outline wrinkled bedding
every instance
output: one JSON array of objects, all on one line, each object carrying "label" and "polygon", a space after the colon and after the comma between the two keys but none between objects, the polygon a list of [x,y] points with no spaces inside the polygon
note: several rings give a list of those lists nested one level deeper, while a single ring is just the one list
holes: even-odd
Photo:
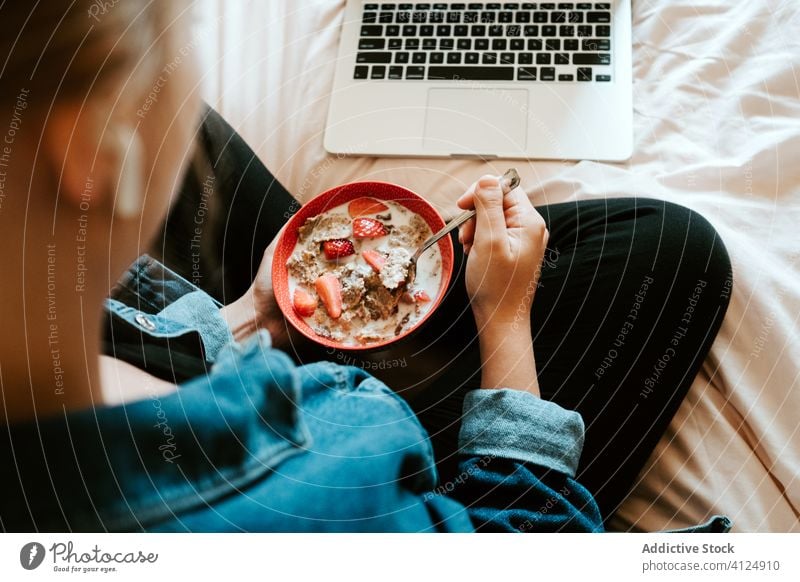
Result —
[{"label": "wrinkled bedding", "polygon": [[[649,196],[677,202],[703,213],[720,232],[734,263],[734,284],[730,309],[706,363],[630,497],[614,521],[614,529],[647,531],[693,524],[716,512],[732,517],[736,531],[800,531],[800,325],[800,61],[800,4],[795,0],[633,0],[635,151],[629,163],[513,162],[534,204],[623,196]],[[226,3],[204,0],[198,31],[206,61],[203,94],[234,125],[288,189],[303,201],[336,184],[359,179],[378,179],[400,183],[428,197],[444,214],[453,214],[457,196],[482,173],[503,171],[510,163],[444,160],[347,158],[325,154],[322,141],[344,1],[317,0]]]}]

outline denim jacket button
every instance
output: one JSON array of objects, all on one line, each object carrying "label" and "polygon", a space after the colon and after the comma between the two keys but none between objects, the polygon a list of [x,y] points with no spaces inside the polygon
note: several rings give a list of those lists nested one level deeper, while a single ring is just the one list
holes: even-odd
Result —
[{"label": "denim jacket button", "polygon": [[137,313],[134,318],[136,322],[148,331],[155,331],[156,327],[152,320],[142,313]]}]

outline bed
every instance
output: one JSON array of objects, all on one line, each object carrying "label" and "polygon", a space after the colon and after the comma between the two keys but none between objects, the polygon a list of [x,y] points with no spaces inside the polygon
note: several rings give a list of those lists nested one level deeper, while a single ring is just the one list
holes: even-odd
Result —
[{"label": "bed", "polygon": [[[735,267],[731,307],[710,355],[670,427],[611,526],[618,531],[647,531],[687,526],[718,512],[733,518],[735,531],[800,532],[800,281],[800,55],[800,4],[795,0],[633,0],[633,37],[635,152],[630,161],[620,164],[588,162],[513,162],[534,204],[623,196],[649,196],[673,201],[700,211],[715,225],[726,243]],[[455,198],[480,174],[505,170],[510,162],[351,158],[326,154],[322,141],[344,0],[315,0],[224,3],[218,0],[199,0],[201,15],[194,44],[204,53],[203,95],[234,125],[289,190],[303,201],[331,186],[356,179],[376,179],[396,182],[425,193],[443,214],[453,214]]]}]

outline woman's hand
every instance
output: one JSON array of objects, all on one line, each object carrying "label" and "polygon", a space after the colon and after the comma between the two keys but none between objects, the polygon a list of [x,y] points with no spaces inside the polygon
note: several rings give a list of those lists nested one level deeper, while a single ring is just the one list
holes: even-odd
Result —
[{"label": "woman's hand", "polygon": [[468,256],[466,272],[466,286],[479,328],[489,322],[511,323],[523,318],[528,319],[549,235],[543,219],[520,187],[503,196],[497,176],[484,176],[457,201],[458,206],[464,209],[476,209],[477,216],[463,225],[458,236]]},{"label": "woman's hand", "polygon": [[272,287],[271,277],[272,263],[275,241],[265,250],[256,276],[250,288],[241,298],[222,308],[220,313],[227,323],[236,341],[241,341],[260,329],[266,329],[271,334],[273,345],[280,348],[287,340],[287,325],[277,304]]},{"label": "woman's hand", "polygon": [[481,357],[481,386],[488,389],[511,388],[528,391],[538,397],[539,389],[534,357],[530,323],[530,312],[549,235],[543,219],[520,188],[504,196],[497,177],[485,176],[457,201],[462,209],[477,209],[476,218],[464,224],[458,234],[468,256],[466,271],[466,285],[478,329]]}]

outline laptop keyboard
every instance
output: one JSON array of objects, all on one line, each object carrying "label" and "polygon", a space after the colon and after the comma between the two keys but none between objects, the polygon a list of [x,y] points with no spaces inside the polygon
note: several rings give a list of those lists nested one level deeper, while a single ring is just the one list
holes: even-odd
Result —
[{"label": "laptop keyboard", "polygon": [[540,81],[551,82],[611,82],[612,76],[611,58],[612,24],[611,3],[364,3],[354,75],[355,79],[401,80]]}]

